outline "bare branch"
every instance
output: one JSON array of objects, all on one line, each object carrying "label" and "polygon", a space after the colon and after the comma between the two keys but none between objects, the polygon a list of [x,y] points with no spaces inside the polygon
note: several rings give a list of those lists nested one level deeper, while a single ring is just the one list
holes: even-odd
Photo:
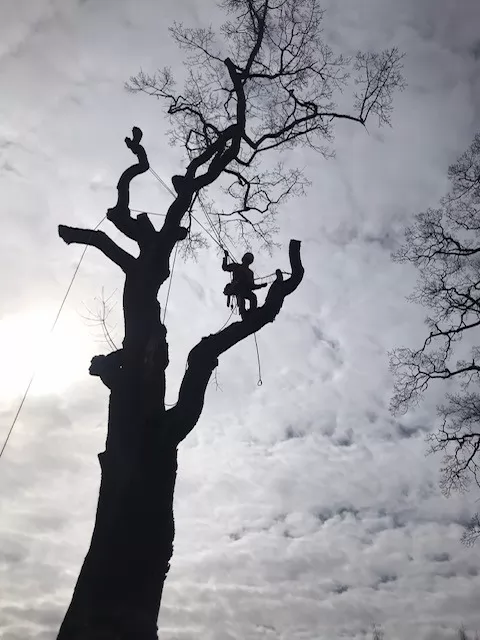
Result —
[{"label": "bare branch", "polygon": [[357,53],[354,69],[360,74],[355,81],[356,85],[362,89],[354,95],[356,99],[354,106],[358,111],[359,117],[362,122],[366,121],[370,115],[376,115],[380,126],[390,123],[392,108],[393,90],[403,90],[406,85],[402,73],[402,56],[397,47],[379,53]]},{"label": "bare branch", "polygon": [[101,327],[104,341],[112,352],[118,350],[118,347],[112,335],[112,330],[116,327],[111,327],[108,320],[115,306],[115,303],[111,303],[111,299],[115,295],[116,291],[115,291],[106,298],[103,287],[100,297],[95,296],[94,300],[96,307],[92,309],[84,303],[86,315],[81,314],[81,317],[91,326]]},{"label": "bare branch", "polygon": [[396,349],[391,354],[391,366],[396,378],[392,408],[405,410],[410,403],[416,401],[433,379],[458,377],[464,386],[478,379],[479,347],[471,346],[471,359],[458,361],[455,365],[449,363],[459,342],[467,335],[472,336],[474,330],[480,326],[480,225],[478,221],[480,202],[480,191],[475,185],[480,179],[480,136],[477,135],[469,149],[449,169],[449,175],[452,185],[450,192],[441,200],[441,207],[417,214],[414,225],[406,230],[406,242],[392,257],[399,262],[409,262],[418,268],[419,274],[416,289],[409,299],[429,308],[430,312],[426,320],[429,332],[422,346],[418,350]]},{"label": "bare branch", "polygon": [[429,453],[444,452],[441,487],[445,495],[449,496],[452,491],[465,491],[469,486],[472,480],[480,487],[480,480],[478,460],[478,455],[480,451],[480,396],[476,393],[464,393],[447,395],[448,403],[439,407],[438,412],[442,419],[442,425],[438,431],[429,435],[427,439],[430,444]]},{"label": "bare branch", "polygon": [[132,138],[125,138],[125,142],[127,146],[138,158],[138,163],[127,168],[122,174],[117,185],[118,196],[116,205],[108,210],[107,217],[117,228],[128,237],[136,241],[140,244],[144,244],[149,241],[154,236],[155,230],[147,215],[140,216],[136,219],[131,217],[129,208],[130,188],[131,181],[137,176],[149,170],[149,162],[145,151],[143,147],[140,143],[143,135],[141,130],[137,127],[133,127],[132,132]]},{"label": "bare branch", "polygon": [[[363,125],[374,114],[380,125],[390,122],[393,92],[406,86],[402,75],[402,56],[396,48],[379,53],[359,53],[353,61],[333,52],[322,38],[323,13],[317,0],[283,0],[273,3],[266,0],[226,0],[222,4],[232,17],[222,26],[223,44],[219,46],[211,29],[189,29],[176,23],[171,30],[173,37],[187,54],[187,79],[180,93],[169,68],[152,75],[142,72],[130,80],[128,90],[147,93],[163,100],[171,123],[171,142],[184,145],[189,159],[183,187],[185,198],[211,185],[226,170],[239,173],[250,184],[259,169],[258,163],[265,152],[275,149],[285,152],[303,144],[327,156],[332,154],[327,145],[333,140],[333,123],[341,120]],[[338,110],[335,97],[347,86],[351,73],[357,88],[351,113]],[[235,214],[241,236],[256,208],[239,208],[234,201],[225,214]],[[265,185],[265,200],[273,202],[278,196],[267,194],[272,185]],[[181,211],[176,206],[175,220]],[[233,191],[227,191],[227,195],[233,197]]]},{"label": "bare branch", "polygon": [[[480,133],[477,133],[467,151],[458,158],[458,160],[449,167],[448,175],[452,183],[452,189],[445,199],[444,204],[454,206],[455,202],[461,199],[464,204],[470,202],[478,204],[480,201]],[[476,229],[479,227],[478,216],[474,224]]]},{"label": "bare branch", "polygon": [[467,526],[462,536],[462,541],[465,546],[469,547],[475,545],[476,541],[480,539],[480,514],[476,513],[471,520]]},{"label": "bare branch", "polygon": [[[443,452],[441,488],[447,496],[453,491],[466,491],[473,481],[479,487],[480,433],[480,398],[478,391],[480,380],[480,345],[475,344],[475,336],[480,324],[480,138],[478,134],[469,148],[449,169],[451,188],[437,209],[430,209],[417,215],[414,224],[406,230],[406,242],[393,256],[396,261],[410,263],[417,267],[419,274],[416,289],[409,299],[428,307],[429,314],[425,321],[429,331],[419,349],[401,348],[390,352],[390,364],[395,380],[391,407],[394,412],[403,412],[418,401],[431,383],[437,380],[448,380],[450,392],[446,397],[448,402],[437,409],[442,424],[437,431],[429,435],[430,453]],[[471,545],[479,535],[478,516],[465,531],[463,541]],[[469,341],[468,355],[454,361],[459,345],[466,337]]]},{"label": "bare branch", "polygon": [[174,437],[177,442],[183,440],[194,427],[200,416],[203,407],[205,392],[212,373],[218,364],[218,358],[230,348],[247,337],[255,333],[267,324],[273,322],[281,309],[286,296],[290,295],[299,285],[303,278],[304,271],[300,256],[300,242],[296,240],[290,240],[289,253],[292,276],[285,280],[280,269],[276,273],[276,279],[270,287],[263,305],[249,313],[244,320],[231,324],[217,333],[204,338],[192,349],[188,357],[188,366],[181,385],[177,405],[173,408],[168,410],[167,414]]},{"label": "bare branch", "polygon": [[122,269],[126,274],[135,262],[134,257],[120,247],[102,231],[85,229],[59,225],[58,230],[59,236],[63,239],[66,244],[80,244],[95,247],[100,250],[103,254]]}]

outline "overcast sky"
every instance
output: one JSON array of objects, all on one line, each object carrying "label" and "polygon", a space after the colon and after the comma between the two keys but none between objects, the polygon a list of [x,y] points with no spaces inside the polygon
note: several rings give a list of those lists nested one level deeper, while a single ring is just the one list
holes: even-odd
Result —
[{"label": "overcast sky", "polygon": [[[435,406],[442,398],[442,387],[435,388],[419,409],[398,420],[387,413],[392,386],[386,352],[394,346],[414,345],[422,336],[424,311],[404,301],[416,281],[414,270],[389,260],[413,214],[436,204],[447,188],[446,169],[480,128],[480,5],[477,0],[326,0],[325,39],[344,53],[395,46],[406,52],[407,91],[396,97],[392,130],[363,129],[345,122],[336,128],[336,160],[295,153],[313,184],[306,199],[291,202],[281,211],[279,240],[285,246],[272,256],[256,256],[257,275],[288,267],[286,243],[290,237],[302,239],[306,277],[275,322],[258,335],[264,385],[259,387],[254,341],[249,339],[222,357],[218,371],[219,390],[209,388],[205,411],[197,427],[181,447],[176,502],[176,544],[159,622],[160,637],[181,640],[309,640],[370,637],[373,622],[384,627],[387,638],[450,639],[458,625],[480,630],[480,561],[478,548],[467,550],[459,542],[463,525],[478,507],[478,495],[442,497],[438,488],[439,458],[425,457],[425,434],[435,426]],[[221,20],[206,0],[4,0],[0,7],[0,405],[0,440],[6,435],[34,366],[35,381],[0,464],[0,633],[2,640],[54,640],[92,532],[99,477],[96,455],[104,447],[107,395],[98,380],[88,378],[89,358],[106,350],[97,329],[81,318],[103,292],[118,301],[111,323],[118,322],[120,278],[115,267],[89,249],[54,334],[47,335],[81,252],[81,247],[64,245],[57,236],[56,225],[96,226],[116,199],[115,185],[122,170],[133,160],[122,140],[134,124],[141,127],[152,167],[167,181],[181,169],[181,152],[168,146],[160,102],[124,92],[123,82],[139,70],[179,64],[179,55],[166,30],[174,19],[193,26]],[[173,402],[188,351],[201,336],[217,330],[229,318],[222,290],[226,282],[214,246],[192,263],[177,262],[167,314],[171,360],[168,400]],[[149,173],[135,181],[132,207],[163,213],[171,198]],[[121,325],[113,333],[121,342]]]}]

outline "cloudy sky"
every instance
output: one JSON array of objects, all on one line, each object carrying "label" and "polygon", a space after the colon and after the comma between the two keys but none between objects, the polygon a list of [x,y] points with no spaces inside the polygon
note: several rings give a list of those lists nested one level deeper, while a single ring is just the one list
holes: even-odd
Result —
[{"label": "cloudy sky", "polygon": [[[313,184],[306,199],[291,202],[282,210],[279,242],[302,238],[306,277],[300,289],[288,299],[278,320],[258,334],[264,385],[258,388],[255,346],[251,338],[222,357],[218,371],[219,390],[211,386],[202,420],[181,447],[176,504],[176,546],[159,623],[161,638],[304,640],[369,637],[373,622],[383,627],[388,638],[448,639],[460,624],[480,631],[480,561],[478,549],[466,550],[459,542],[463,524],[478,507],[476,495],[443,498],[437,488],[440,459],[425,456],[425,434],[435,426],[435,406],[443,394],[439,386],[417,410],[398,420],[387,412],[392,385],[386,353],[392,346],[413,345],[422,336],[424,311],[404,301],[414,284],[416,272],[389,259],[414,213],[436,203],[447,188],[446,169],[480,128],[480,6],[477,0],[326,0],[325,38],[342,52],[397,46],[406,53],[407,91],[397,96],[392,130],[340,125],[336,131],[336,160],[296,153]],[[126,94],[122,83],[140,69],[151,71],[165,64],[178,67],[179,55],[166,30],[174,19],[196,26],[221,21],[208,0],[10,0],[0,6],[0,389],[0,439],[6,435],[32,371],[37,371],[32,388],[0,464],[0,635],[3,640],[54,640],[92,531],[99,477],[96,455],[104,445],[107,393],[86,371],[92,355],[106,351],[98,330],[83,319],[86,307],[94,309],[102,292],[118,301],[121,278],[105,259],[89,249],[54,334],[48,331],[82,251],[62,244],[56,233],[58,223],[95,227],[116,199],[115,182],[131,158],[122,141],[134,124],[141,127],[152,166],[166,181],[181,168],[181,152],[168,146],[160,103],[150,98]],[[197,263],[177,263],[167,315],[172,360],[167,400],[174,401],[188,349],[202,336],[219,329],[228,316],[222,291],[225,281],[214,246],[200,254]],[[157,212],[165,211],[171,196],[148,174],[134,183],[132,207]],[[255,269],[259,275],[287,265],[285,246],[273,256],[256,256]],[[120,322],[117,305],[111,323]],[[121,325],[112,331],[121,342]]]}]

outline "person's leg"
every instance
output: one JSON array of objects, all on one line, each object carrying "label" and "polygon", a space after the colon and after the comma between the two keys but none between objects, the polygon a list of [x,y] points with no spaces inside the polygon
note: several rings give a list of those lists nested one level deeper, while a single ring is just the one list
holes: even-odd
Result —
[{"label": "person's leg", "polygon": [[249,301],[249,311],[255,310],[257,307],[257,299],[256,294],[252,291],[251,290],[248,294],[247,298]]},{"label": "person's leg", "polygon": [[237,302],[240,315],[242,319],[243,319],[246,313],[245,301],[245,297],[241,295],[237,295]]}]

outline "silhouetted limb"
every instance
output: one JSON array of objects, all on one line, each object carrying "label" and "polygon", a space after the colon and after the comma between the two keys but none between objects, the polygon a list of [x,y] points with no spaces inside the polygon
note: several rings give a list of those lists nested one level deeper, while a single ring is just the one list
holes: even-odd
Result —
[{"label": "silhouetted limb", "polygon": [[182,441],[195,426],[200,416],[203,407],[206,388],[212,373],[218,363],[218,357],[236,344],[250,335],[254,334],[267,324],[274,321],[283,304],[285,297],[293,292],[299,285],[303,278],[304,272],[300,255],[300,241],[291,239],[289,247],[289,255],[292,275],[287,280],[283,280],[282,270],[277,269],[276,274],[276,279],[270,287],[264,304],[248,313],[242,321],[234,323],[217,333],[203,338],[190,352],[187,360],[188,364],[180,389],[176,406],[167,411],[168,427],[171,431],[174,439],[178,442]]},{"label": "silhouetted limb", "polygon": [[140,142],[142,138],[142,131],[137,127],[133,127],[132,132],[132,138],[125,138],[125,142],[127,146],[137,157],[138,163],[127,168],[122,174],[117,185],[118,196],[116,205],[107,211],[107,218],[123,233],[129,238],[138,242],[139,244],[147,242],[154,234],[155,230],[146,213],[135,219],[131,217],[129,207],[129,199],[130,195],[129,190],[131,181],[137,176],[148,171],[149,167],[148,159],[145,151]]},{"label": "silhouetted limb", "polygon": [[110,389],[112,389],[119,376],[119,373],[123,364],[123,348],[106,355],[97,355],[92,358],[89,370],[90,375],[99,377],[105,385]]},{"label": "silhouetted limb", "polygon": [[121,248],[110,238],[102,231],[71,227],[64,225],[59,225],[58,230],[59,236],[68,244],[75,243],[95,247],[116,264],[126,273],[133,264],[136,259]]},{"label": "silhouetted limb", "polygon": [[[237,300],[239,313],[242,320],[246,317],[247,313],[254,310],[258,307],[258,302],[256,294],[252,291],[248,291],[244,296],[237,296]],[[246,308],[246,301],[250,302],[248,310]]]}]

